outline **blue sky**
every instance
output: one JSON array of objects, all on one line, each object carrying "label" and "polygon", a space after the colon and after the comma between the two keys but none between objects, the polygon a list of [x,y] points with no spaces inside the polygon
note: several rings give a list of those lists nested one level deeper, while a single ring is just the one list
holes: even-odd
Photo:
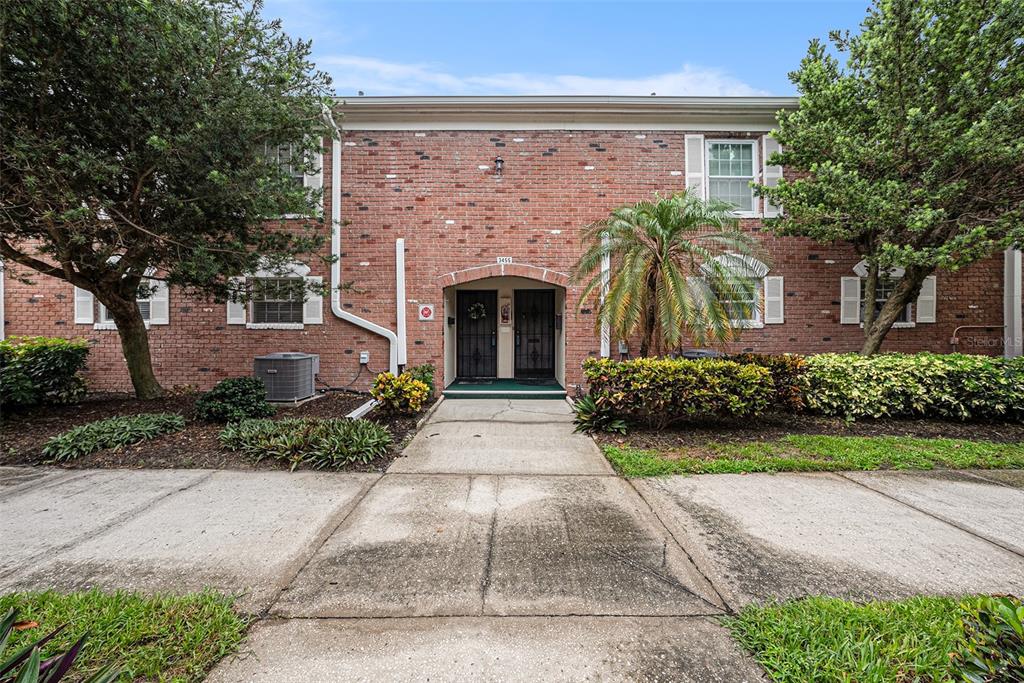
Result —
[{"label": "blue sky", "polygon": [[337,95],[429,95],[591,94],[599,95],[794,95],[786,74],[798,65],[811,37],[825,38],[832,28],[857,29],[869,0],[808,0],[788,2],[600,2],[564,1],[558,2],[390,2],[353,2],[333,0],[266,0],[264,15],[281,18],[289,35],[313,40],[314,58],[319,67],[333,75]]}]

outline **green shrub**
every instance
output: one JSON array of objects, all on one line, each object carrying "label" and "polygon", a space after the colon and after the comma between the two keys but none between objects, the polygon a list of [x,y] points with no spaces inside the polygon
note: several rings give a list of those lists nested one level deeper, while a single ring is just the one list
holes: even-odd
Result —
[{"label": "green shrub", "polygon": [[700,420],[713,418],[754,416],[763,413],[773,401],[774,387],[770,372],[766,368],[719,359],[694,359],[641,358],[627,361],[590,358],[583,363],[584,374],[597,403],[618,418],[658,428],[683,420]]},{"label": "green shrub", "polygon": [[591,433],[601,431],[625,434],[627,430],[627,423],[622,418],[617,418],[607,406],[604,397],[596,397],[592,395],[585,395],[574,402],[573,406],[575,414],[574,422],[575,426],[575,432]]},{"label": "green shrub", "polygon": [[907,354],[892,353],[866,357],[855,354],[823,354],[806,357],[802,380],[805,400],[809,409],[820,414],[851,419],[866,417],[928,417],[964,420],[1024,420],[1024,364],[986,356],[929,353]]},{"label": "green shrub", "polygon": [[0,393],[4,405],[13,408],[27,407],[41,403],[72,403],[81,399],[85,393],[85,381],[78,373],[84,369],[90,346],[83,340],[70,340],[59,338],[35,337],[14,337],[0,342]]},{"label": "green shrub", "polygon": [[393,439],[386,428],[368,420],[297,418],[280,420],[252,419],[230,424],[220,434],[221,443],[228,449],[240,452],[258,463],[265,458],[287,462],[292,470],[301,464],[307,464],[316,469],[338,468],[351,463],[367,463],[386,452]]},{"label": "green shrub", "polygon": [[802,377],[805,371],[805,360],[803,356],[794,354],[781,354],[775,355],[748,353],[729,355],[728,359],[743,364],[751,364],[768,369],[771,374],[774,387],[774,404],[777,409],[792,412],[800,412],[804,410],[805,406]]},{"label": "green shrub", "polygon": [[386,412],[412,415],[420,411],[429,394],[429,388],[427,384],[414,378],[408,371],[396,376],[389,372],[378,374],[371,390],[371,394]]},{"label": "green shrub", "polygon": [[252,377],[229,378],[221,381],[196,401],[195,406],[197,417],[204,420],[214,422],[233,422],[250,418],[266,417],[274,414],[275,408],[266,401],[266,388],[261,380]]},{"label": "green shrub", "polygon": [[99,450],[133,444],[165,434],[183,430],[186,421],[180,415],[165,413],[145,413],[136,415],[117,417],[101,420],[76,427],[48,440],[42,451],[49,462],[65,462]]},{"label": "green shrub", "polygon": [[1019,599],[1011,597],[989,597],[976,602],[965,602],[960,606],[966,614],[962,621],[966,643],[954,659],[954,665],[964,680],[973,683],[987,683],[997,681],[1024,681],[1024,603]]},{"label": "green shrub", "polygon": [[422,382],[427,385],[429,392],[428,397],[434,395],[435,391],[434,377],[435,375],[435,367],[430,363],[409,367],[406,371],[409,374],[415,379]]}]

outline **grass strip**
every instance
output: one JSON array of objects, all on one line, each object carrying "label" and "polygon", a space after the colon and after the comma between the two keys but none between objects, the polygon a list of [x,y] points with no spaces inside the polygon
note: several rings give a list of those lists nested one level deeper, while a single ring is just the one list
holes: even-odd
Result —
[{"label": "grass strip", "polygon": [[747,606],[738,616],[724,619],[725,625],[775,682],[838,681],[884,683],[904,683],[910,681],[951,681],[953,674],[950,655],[962,648],[964,641],[960,620],[965,614],[964,604],[976,604],[983,598],[916,597],[900,601],[856,603],[834,598],[812,597],[781,603]]},{"label": "grass strip", "polygon": [[653,450],[639,449],[628,446],[605,445],[602,449],[617,471],[628,477],[645,477],[678,474],[838,471],[894,469],[915,469],[924,470],[938,468],[961,469],[1024,468],[1024,444],[948,439],[932,439],[892,436],[869,437],[808,435],[790,435],[779,440],[738,444],[710,442],[705,448],[663,453]]}]

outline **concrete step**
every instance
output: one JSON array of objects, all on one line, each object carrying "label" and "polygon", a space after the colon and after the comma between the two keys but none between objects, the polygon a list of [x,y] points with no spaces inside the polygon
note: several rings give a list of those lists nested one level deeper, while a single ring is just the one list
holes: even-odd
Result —
[{"label": "concrete step", "polygon": [[456,388],[443,390],[446,399],[549,399],[565,400],[566,391],[562,389],[538,387],[509,390],[497,388],[493,390],[486,390],[478,388],[470,389],[462,389]]}]

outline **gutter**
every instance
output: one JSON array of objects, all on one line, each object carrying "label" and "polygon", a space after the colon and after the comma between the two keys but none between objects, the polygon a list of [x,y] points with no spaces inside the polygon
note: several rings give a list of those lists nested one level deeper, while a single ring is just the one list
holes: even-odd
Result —
[{"label": "gutter", "polygon": [[[336,317],[387,339],[389,343],[389,371],[398,375],[400,352],[400,340],[396,333],[384,327],[344,310],[341,304],[341,207],[340,171],[341,167],[341,145],[339,139],[333,137],[332,142],[331,210],[332,226],[332,246],[331,251],[334,258],[331,268],[331,311]],[[402,285],[399,296],[404,299],[404,271],[395,275]],[[404,314],[404,305],[399,310]],[[404,246],[403,248],[403,267],[404,265]]]}]

